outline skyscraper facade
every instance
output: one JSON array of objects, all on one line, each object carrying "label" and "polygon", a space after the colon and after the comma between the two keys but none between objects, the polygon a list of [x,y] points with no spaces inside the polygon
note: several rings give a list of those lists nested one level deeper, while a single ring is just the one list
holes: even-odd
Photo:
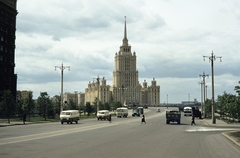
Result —
[{"label": "skyscraper facade", "polygon": [[0,96],[3,96],[2,95],[5,90],[9,90],[11,91],[14,98],[16,99],[16,94],[17,76],[14,72],[15,64],[15,41],[16,37],[15,35],[16,27],[16,23],[17,9],[16,11],[17,4],[17,0],[0,0]]},{"label": "skyscraper facade", "polygon": [[104,102],[112,100],[121,102],[122,104],[127,106],[132,105],[139,105],[156,106],[160,106],[160,86],[157,85],[155,78],[154,77],[150,86],[148,86],[145,79],[142,85],[139,83],[137,66],[137,59],[136,52],[131,50],[131,46],[128,42],[127,35],[126,19],[125,18],[124,29],[124,37],[122,41],[122,45],[120,47],[119,51],[115,53],[115,65],[113,73],[113,86],[107,86],[105,77],[102,81],[105,84],[101,84],[101,82],[91,83],[88,84],[88,88],[85,89],[85,102],[93,103],[97,97],[100,101]]}]

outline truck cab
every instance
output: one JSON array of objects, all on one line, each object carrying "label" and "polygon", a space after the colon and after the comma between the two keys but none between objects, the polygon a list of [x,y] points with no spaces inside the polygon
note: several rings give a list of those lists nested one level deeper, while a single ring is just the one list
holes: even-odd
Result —
[{"label": "truck cab", "polygon": [[192,107],[184,107],[183,112],[184,112],[184,116],[192,116]]},{"label": "truck cab", "polygon": [[166,124],[169,124],[171,122],[178,122],[176,123],[180,124],[181,116],[181,112],[177,111],[176,111],[170,110],[172,111],[166,111]]}]

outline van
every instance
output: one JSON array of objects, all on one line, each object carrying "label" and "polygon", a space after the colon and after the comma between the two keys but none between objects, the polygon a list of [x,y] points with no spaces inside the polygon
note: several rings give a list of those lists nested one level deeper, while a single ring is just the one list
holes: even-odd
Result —
[{"label": "van", "polygon": [[77,110],[65,110],[67,111],[62,111],[60,114],[61,125],[62,124],[65,122],[67,122],[68,125],[70,123],[71,125],[73,121],[74,122],[77,124],[79,119],[79,111]]},{"label": "van", "polygon": [[127,117],[128,115],[128,108],[127,108],[121,107],[123,108],[117,108],[116,110],[117,114],[116,112],[117,117],[124,118],[122,117]]},{"label": "van", "polygon": [[108,119],[110,115],[109,110],[101,110],[99,111],[98,111],[97,115],[97,119],[100,120],[107,120]]},{"label": "van", "polygon": [[192,116],[192,108],[190,107],[184,107],[183,112],[184,112],[184,116]]}]

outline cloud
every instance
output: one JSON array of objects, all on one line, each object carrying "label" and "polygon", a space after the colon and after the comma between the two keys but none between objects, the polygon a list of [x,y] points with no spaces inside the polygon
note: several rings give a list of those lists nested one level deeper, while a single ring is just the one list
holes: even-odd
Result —
[{"label": "cloud", "polygon": [[59,93],[60,77],[60,69],[55,70],[55,66],[59,66],[63,63],[64,66],[70,66],[70,71],[64,69],[64,89],[69,92],[80,91],[84,92],[87,87],[88,82],[99,76],[106,78],[109,85],[112,85],[112,73],[114,70],[114,61],[115,53],[118,52],[124,35],[124,16],[127,16],[127,36],[132,48],[132,52],[135,51],[137,56],[137,68],[139,72],[139,80],[140,84],[146,78],[150,85],[152,78],[156,78],[161,88],[161,102],[166,101],[166,94],[169,94],[169,102],[180,102],[188,99],[188,93],[190,93],[192,98],[196,98],[200,100],[199,74],[205,73],[211,75],[211,64],[208,59],[203,60],[203,55],[210,56],[213,50],[214,55],[223,57],[221,63],[218,58],[214,63],[214,70],[216,89],[216,95],[226,91],[230,93],[234,93],[233,88],[237,84],[240,77],[239,67],[240,34],[239,30],[240,18],[240,11],[239,13],[240,2],[236,1],[220,1],[214,0],[210,2],[205,0],[201,1],[157,1],[153,0],[147,1],[138,0],[128,1],[117,1],[113,3],[109,0],[83,1],[73,0],[69,1],[51,0],[42,0],[38,2],[32,1],[22,0],[18,2],[18,8],[16,38],[16,66],[15,70],[18,75],[18,90],[25,90],[32,89],[36,98],[40,91],[47,91],[52,96]]}]

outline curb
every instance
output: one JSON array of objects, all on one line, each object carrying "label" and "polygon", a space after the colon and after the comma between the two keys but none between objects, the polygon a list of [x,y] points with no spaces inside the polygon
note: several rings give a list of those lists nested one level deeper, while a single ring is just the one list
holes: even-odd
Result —
[{"label": "curb", "polygon": [[28,125],[37,124],[46,123],[59,122],[57,121],[40,121],[36,122],[25,122],[25,124],[23,124],[23,122],[9,123],[1,124],[0,122],[0,127],[14,126],[17,125]]},{"label": "curb", "polygon": [[234,132],[225,132],[221,134],[230,140],[235,144],[239,146],[240,148],[240,144],[227,134],[232,133]]}]

